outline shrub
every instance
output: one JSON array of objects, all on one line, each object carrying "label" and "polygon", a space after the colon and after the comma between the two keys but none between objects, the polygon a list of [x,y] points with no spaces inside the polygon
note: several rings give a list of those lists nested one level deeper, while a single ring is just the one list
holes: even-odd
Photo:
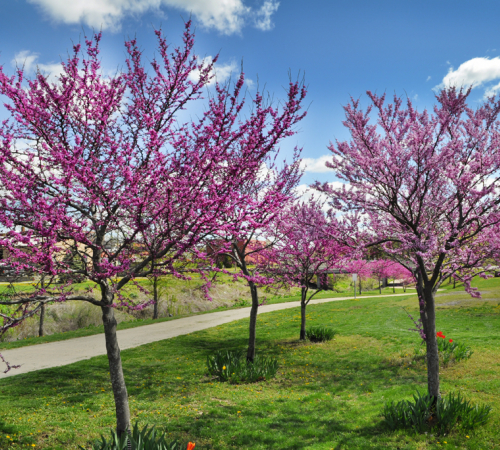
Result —
[{"label": "shrub", "polygon": [[278,367],[278,361],[274,358],[268,357],[256,356],[253,362],[247,362],[244,352],[237,350],[220,350],[207,357],[207,367],[209,374],[216,376],[219,381],[227,381],[233,384],[249,382],[263,381],[275,377]]},{"label": "shrub", "polygon": [[489,405],[476,405],[474,406],[459,393],[456,395],[451,393],[447,396],[440,398],[433,405],[433,398],[427,394],[423,396],[418,391],[413,396],[415,402],[409,401],[394,402],[386,403],[383,414],[386,425],[392,430],[407,428],[411,428],[420,433],[432,429],[436,429],[438,433],[442,434],[449,433],[453,428],[458,427],[464,430],[469,430],[486,423],[488,419],[491,409]]},{"label": "shrub", "polygon": [[336,332],[330,328],[323,326],[315,326],[307,329],[306,332],[306,338],[313,342],[322,342],[332,340]]},{"label": "shrub", "polygon": [[[125,450],[129,449],[136,450],[185,450],[193,447],[193,444],[183,443],[177,441],[167,442],[166,437],[166,432],[159,433],[154,426],[149,429],[147,424],[143,429],[139,429],[138,422],[133,427],[130,435],[123,435],[119,438],[114,430],[110,430],[110,440],[106,440],[101,434],[100,440],[96,440],[92,445],[92,450]],[[85,449],[80,446],[80,449]]]}]

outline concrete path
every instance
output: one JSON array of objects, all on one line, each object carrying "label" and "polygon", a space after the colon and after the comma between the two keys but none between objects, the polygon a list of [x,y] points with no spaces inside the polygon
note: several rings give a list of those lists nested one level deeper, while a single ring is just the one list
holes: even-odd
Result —
[{"label": "concrete path", "polygon": [[[12,365],[21,365],[20,369],[12,369],[7,374],[3,373],[4,367],[0,366],[0,379],[42,369],[61,366],[98,356],[106,354],[104,334],[96,335],[23,347],[16,349],[0,351],[5,359]],[[244,308],[204,314],[118,331],[118,340],[121,350],[127,349],[220,325],[249,317],[250,308]],[[299,307],[301,302],[292,302],[259,306],[259,314]],[[310,305],[335,301],[352,300],[354,297],[343,297],[312,300]],[[387,297],[389,295],[377,295],[375,296],[362,296],[361,299]],[[403,294],[390,294],[390,296],[406,296],[410,293]]]}]

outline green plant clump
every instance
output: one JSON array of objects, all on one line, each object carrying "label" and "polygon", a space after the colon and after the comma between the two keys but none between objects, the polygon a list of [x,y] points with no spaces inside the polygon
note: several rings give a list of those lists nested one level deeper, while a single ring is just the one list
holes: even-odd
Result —
[{"label": "green plant clump", "polygon": [[392,430],[408,428],[414,429],[416,432],[421,433],[431,429],[437,429],[437,432],[441,434],[449,433],[453,428],[458,427],[464,430],[470,430],[487,422],[491,409],[489,405],[473,405],[459,393],[456,395],[452,393],[445,397],[439,398],[433,406],[433,398],[429,394],[422,396],[418,391],[413,396],[415,402],[405,400],[395,403],[394,402],[386,403],[383,413],[386,425]]},{"label": "green plant clump", "polygon": [[[166,437],[166,432],[158,432],[154,426],[149,429],[147,424],[143,429],[139,429],[137,421],[133,427],[132,431],[129,435],[123,434],[120,439],[114,430],[110,431],[111,436],[109,440],[101,435],[101,439],[95,441],[92,445],[92,450],[125,450],[129,449],[136,450],[184,450],[189,448],[188,444],[177,441],[167,442]],[[79,446],[80,449],[85,450],[84,447]]]},{"label": "green plant clump", "polygon": [[242,298],[239,298],[234,302],[233,306],[238,307],[246,307],[250,306],[250,302],[247,300]]},{"label": "green plant clump", "polygon": [[331,340],[335,336],[336,332],[332,329],[328,327],[324,326],[314,326],[306,329],[306,338],[313,342],[323,342]]},{"label": "green plant clump", "polygon": [[456,343],[456,342],[443,339],[438,339],[438,349],[442,357],[443,363],[445,366],[451,361],[452,357],[457,362],[462,361],[460,360],[468,359],[472,356],[473,352],[470,348],[463,343]]},{"label": "green plant clump", "polygon": [[209,374],[217,377],[219,381],[227,381],[232,384],[247,383],[268,380],[275,377],[278,367],[277,359],[269,357],[256,356],[253,362],[247,361],[244,352],[237,350],[220,350],[207,357],[207,367]]}]

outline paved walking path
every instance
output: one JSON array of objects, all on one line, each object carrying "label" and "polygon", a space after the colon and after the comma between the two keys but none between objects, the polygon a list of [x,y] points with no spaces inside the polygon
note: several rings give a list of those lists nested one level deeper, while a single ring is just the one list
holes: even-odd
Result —
[{"label": "paved walking path", "polygon": [[[27,346],[16,349],[0,351],[6,360],[15,365],[21,365],[20,369],[12,369],[6,374],[2,373],[4,368],[0,366],[0,379],[42,369],[61,366],[98,356],[106,354],[104,333],[90,336],[49,343]],[[127,349],[220,325],[249,317],[250,308],[244,308],[204,314],[123,330],[117,331],[119,345],[121,350]],[[259,306],[259,314],[286,309],[300,307],[300,301]],[[335,301],[352,300],[354,297],[343,297],[312,300],[310,305]],[[361,299],[387,297],[387,295],[362,296]],[[390,296],[406,296],[410,293],[403,294],[390,294]]]}]

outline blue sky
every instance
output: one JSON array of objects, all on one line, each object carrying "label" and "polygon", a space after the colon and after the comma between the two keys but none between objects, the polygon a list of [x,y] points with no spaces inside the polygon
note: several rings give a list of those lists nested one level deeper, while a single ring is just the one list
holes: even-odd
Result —
[{"label": "blue sky", "polygon": [[323,166],[329,153],[327,146],[331,140],[349,138],[342,124],[343,108],[351,97],[361,97],[367,105],[365,90],[410,96],[419,110],[433,107],[435,90],[442,85],[475,85],[471,101],[479,102],[486,96],[500,91],[500,27],[500,3],[496,1],[423,0],[411,1],[255,0],[5,0],[0,3],[0,63],[6,71],[14,71],[15,60],[33,74],[37,66],[48,73],[57,73],[59,61],[65,58],[72,45],[94,30],[103,29],[101,52],[104,69],[112,72],[124,65],[124,40],[135,36],[146,54],[152,55],[156,45],[153,29],[161,27],[172,45],[180,42],[184,21],[191,16],[196,28],[196,53],[202,58],[220,53],[217,76],[223,81],[233,69],[236,75],[242,62],[253,92],[257,81],[278,99],[284,97],[289,71],[294,78],[303,73],[309,89],[307,102],[309,114],[298,129],[299,133],[283,145],[284,156],[296,145],[303,147],[303,156],[308,165],[303,180],[304,184],[335,179],[332,173]]}]

